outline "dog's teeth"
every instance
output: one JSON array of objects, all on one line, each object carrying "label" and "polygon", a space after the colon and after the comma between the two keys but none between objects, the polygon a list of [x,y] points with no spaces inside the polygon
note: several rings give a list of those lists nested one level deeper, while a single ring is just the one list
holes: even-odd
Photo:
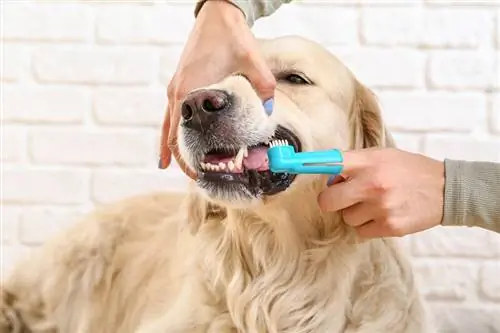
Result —
[{"label": "dog's teeth", "polygon": [[241,147],[238,152],[235,158],[234,159],[234,163],[237,168],[240,169],[242,168],[243,158],[248,156],[248,148],[246,147]]},{"label": "dog's teeth", "polygon": [[235,163],[234,165],[233,161],[229,161],[227,165],[229,170],[229,171],[233,171],[235,167]]},{"label": "dog's teeth", "polygon": [[212,165],[212,170],[215,171],[219,171],[219,166],[217,165]]},{"label": "dog's teeth", "polygon": [[218,166],[221,171],[225,169],[226,168],[226,164],[222,162],[220,162]]}]

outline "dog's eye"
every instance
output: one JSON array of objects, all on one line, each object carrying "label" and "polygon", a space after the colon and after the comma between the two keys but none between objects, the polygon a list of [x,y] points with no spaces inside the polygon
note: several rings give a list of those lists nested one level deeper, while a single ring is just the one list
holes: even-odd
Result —
[{"label": "dog's eye", "polygon": [[284,79],[290,83],[298,85],[305,85],[310,84],[306,79],[301,76],[297,74],[287,74]]}]

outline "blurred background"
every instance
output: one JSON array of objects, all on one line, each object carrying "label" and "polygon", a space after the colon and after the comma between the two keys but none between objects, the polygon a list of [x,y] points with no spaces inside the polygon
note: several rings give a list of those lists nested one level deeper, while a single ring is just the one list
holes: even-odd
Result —
[{"label": "blurred background", "polygon": [[[164,172],[157,169],[159,136],[166,103],[166,87],[175,70],[182,49],[193,23],[194,1],[131,1],[58,1],[2,0],[2,70],[1,74],[2,140],[2,270],[4,275],[27,249],[37,247],[57,231],[72,224],[79,215],[98,205],[152,190],[184,190],[188,180],[175,165]],[[257,21],[253,29],[258,38],[298,34],[322,43],[348,65],[363,83],[374,89],[380,98],[385,118],[400,148],[439,158],[500,161],[500,1],[412,0],[379,1],[373,0],[305,0],[282,6],[274,15]],[[483,333],[500,332],[500,235],[473,228],[437,228],[403,239],[411,254],[424,296],[430,301],[443,332]]]}]

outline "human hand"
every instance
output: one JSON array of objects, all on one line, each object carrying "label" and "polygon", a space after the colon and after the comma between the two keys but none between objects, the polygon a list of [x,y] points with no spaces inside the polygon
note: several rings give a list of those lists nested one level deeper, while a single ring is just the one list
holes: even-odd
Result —
[{"label": "human hand", "polygon": [[164,122],[160,162],[160,168],[165,168],[171,163],[171,150],[183,170],[192,178],[197,177],[191,172],[187,172],[187,166],[180,158],[177,148],[177,129],[180,119],[180,105],[186,94],[194,89],[217,82],[227,76],[236,72],[246,76],[262,100],[268,113],[272,113],[272,100],[276,83],[275,79],[264,59],[259,52],[257,42],[246,22],[243,12],[234,5],[226,1],[207,1],[200,11],[180,58],[177,69],[167,89],[168,101],[167,117]]},{"label": "human hand", "polygon": [[439,225],[443,217],[445,172],[444,163],[425,156],[391,148],[383,149],[368,149],[344,152],[344,169],[341,177],[337,176],[331,185],[320,194],[318,200],[320,207],[326,211],[341,211],[344,221],[355,228],[359,236],[366,238],[402,236],[424,230]]}]

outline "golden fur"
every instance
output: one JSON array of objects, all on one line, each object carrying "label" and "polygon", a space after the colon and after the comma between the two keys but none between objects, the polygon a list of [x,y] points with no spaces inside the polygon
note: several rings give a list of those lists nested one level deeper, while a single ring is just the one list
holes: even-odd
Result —
[{"label": "golden fur", "polygon": [[[155,193],[127,199],[98,209],[68,230],[58,235],[17,265],[3,285],[0,318],[0,332],[73,333],[192,333],[198,332],[285,333],[435,333],[418,292],[408,257],[393,239],[359,240],[354,230],[342,223],[340,214],[322,212],[317,205],[317,196],[326,186],[327,176],[299,175],[286,191],[270,197],[249,199],[235,194],[211,194],[192,183],[187,194]],[[245,106],[237,125],[247,128],[253,124],[262,124],[263,132],[277,123],[293,129],[300,137],[304,150],[338,148],[390,147],[394,145],[384,125],[376,99],[370,90],[363,86],[339,60],[317,44],[301,38],[289,37],[261,41],[262,51],[278,80],[273,117],[263,116],[261,102],[248,82],[242,76],[231,76],[212,87],[235,93]],[[314,81],[314,85],[305,87],[287,84],[279,79],[281,73],[292,70],[304,73]],[[181,144],[180,150],[186,161],[190,160],[189,149]],[[179,139],[185,134],[179,129]]]}]

